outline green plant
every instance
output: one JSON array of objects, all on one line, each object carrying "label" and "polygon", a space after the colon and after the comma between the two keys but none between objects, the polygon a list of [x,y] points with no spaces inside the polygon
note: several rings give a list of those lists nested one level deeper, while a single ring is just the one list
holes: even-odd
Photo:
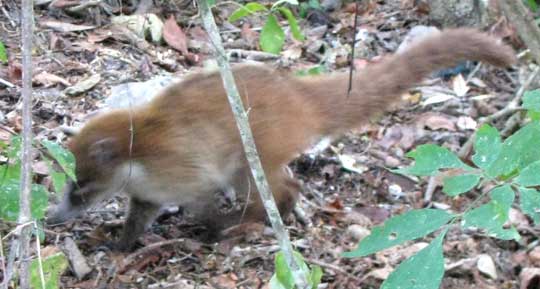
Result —
[{"label": "green plant", "polygon": [[420,146],[406,155],[415,161],[414,165],[396,171],[402,174],[420,176],[438,176],[448,170],[459,171],[459,175],[445,176],[443,183],[443,192],[452,197],[465,193],[472,189],[489,183],[495,186],[489,193],[489,201],[479,205],[488,194],[482,194],[463,213],[452,213],[438,209],[422,209],[414,210],[387,220],[382,226],[374,228],[371,234],[361,241],[356,250],[344,254],[345,257],[361,257],[412,240],[425,236],[442,228],[440,232],[430,245],[400,264],[384,283],[381,288],[439,288],[444,272],[442,242],[449,226],[458,225],[464,228],[474,227],[485,231],[489,236],[504,240],[520,240],[520,235],[513,226],[508,227],[504,226],[508,219],[510,209],[519,194],[519,208],[537,224],[540,223],[540,192],[536,189],[540,184],[540,105],[540,89],[525,93],[522,106],[527,109],[531,121],[526,125],[502,142],[498,130],[488,125],[483,125],[476,133],[474,146],[475,152],[472,158],[473,166],[466,165],[454,154],[445,148],[429,144]]},{"label": "green plant", "polygon": [[319,1],[317,0],[309,0],[301,3],[300,2],[299,16],[303,18],[306,18],[308,14],[308,11],[313,9],[314,10],[321,10],[322,8]]},{"label": "green plant", "polygon": [[261,32],[259,42],[262,50],[266,52],[277,54],[281,51],[285,41],[285,34],[277,19],[280,13],[288,22],[291,32],[293,38],[302,42],[305,38],[299,27],[297,19],[289,8],[285,7],[285,4],[298,5],[297,0],[279,0],[272,5],[270,9],[263,5],[257,2],[250,2],[242,6],[233,12],[229,17],[229,22],[234,22],[244,17],[258,13],[267,16],[266,20]]},{"label": "green plant", "polygon": [[[271,279],[269,284],[271,289],[291,289],[295,288],[294,277],[286,262],[282,252],[277,252],[275,259],[275,272]],[[311,288],[316,289],[320,282],[323,274],[322,269],[318,266],[314,266],[310,269],[305,262],[301,254],[297,252],[294,252],[294,256],[301,265],[301,268],[309,278]]]},{"label": "green plant", "polygon": [[66,257],[63,253],[57,253],[53,255],[43,259],[34,259],[31,264],[30,269],[30,283],[32,288],[56,289],[59,288],[59,279],[61,274],[67,269],[68,265],[68,261]]},{"label": "green plant", "polygon": [[3,42],[1,40],[0,42],[0,62],[4,63],[4,64],[8,62],[7,51]]},{"label": "green plant", "polygon": [[525,1],[527,5],[533,12],[537,12],[538,10],[538,3],[537,5],[536,0],[524,0],[524,3]]},{"label": "green plant", "polygon": [[[21,150],[21,136],[15,135],[10,139],[9,144],[0,142],[0,156],[7,160],[4,164],[0,165],[0,219],[12,221],[16,221],[19,213],[20,177],[21,164],[19,155]],[[44,140],[40,143],[42,147],[40,149],[42,157],[48,165],[55,193],[60,193],[68,177],[75,180],[75,159],[73,155],[56,143]],[[34,183],[31,190],[32,200],[31,207],[32,217],[38,220],[43,218],[48,204],[48,193],[47,188],[42,185]]]}]

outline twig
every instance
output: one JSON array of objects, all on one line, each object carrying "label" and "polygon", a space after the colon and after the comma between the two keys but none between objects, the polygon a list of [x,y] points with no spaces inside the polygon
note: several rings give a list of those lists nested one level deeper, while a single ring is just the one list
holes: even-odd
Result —
[{"label": "twig", "polygon": [[227,52],[230,57],[235,56],[239,58],[245,58],[249,60],[263,61],[267,60],[271,60],[279,58],[279,55],[274,54],[260,51],[247,50],[241,49],[228,49]]},{"label": "twig", "polygon": [[36,248],[38,264],[40,276],[41,285],[42,289],[45,289],[45,281],[43,269],[42,259],[41,252],[40,248],[41,246],[39,238],[38,229],[36,222],[34,220],[33,224],[36,240]]},{"label": "twig", "polygon": [[97,6],[98,6],[101,4],[102,0],[93,0],[89,1],[86,1],[77,6],[71,7],[67,9],[70,12],[75,13],[86,12],[82,10],[86,10],[87,8],[91,8]]},{"label": "twig", "polygon": [[358,26],[357,28],[358,22],[358,9],[359,7],[358,0],[355,0],[355,5],[354,22],[352,43],[351,48],[352,46],[349,73],[348,87],[347,92],[347,97],[349,97],[352,90],[352,86],[354,65],[355,51],[356,37]]},{"label": "twig", "polygon": [[362,279],[355,276],[341,268],[336,265],[323,262],[319,260],[309,258],[305,258],[305,259],[308,263],[316,265],[332,270],[336,272],[344,275],[348,278],[360,283],[362,282]]},{"label": "twig", "polygon": [[[539,75],[540,71],[540,66],[537,66],[523,84],[517,92],[513,99],[509,102],[505,108],[496,112],[491,115],[484,117],[479,120],[479,126],[493,121],[497,119],[516,112],[523,110],[519,105],[524,94],[529,88],[534,79]],[[474,142],[476,133],[474,133],[466,142],[461,148],[459,152],[458,151],[458,156],[463,159],[468,155],[471,150],[472,146]]]},{"label": "twig", "polygon": [[433,196],[433,194],[437,186],[437,180],[435,176],[431,176],[428,181],[427,188],[426,186],[426,191],[424,195],[424,200],[426,203],[431,201]]},{"label": "twig", "polygon": [[[31,177],[32,169],[31,165],[32,159],[32,115],[31,111],[32,105],[32,47],[34,18],[33,5],[33,0],[22,0],[21,8],[22,28],[21,26],[22,49],[22,88],[21,92],[22,102],[22,149],[21,166],[20,189],[19,213],[18,222],[23,223],[29,222],[32,216],[30,211],[31,199]],[[29,257],[29,243],[31,235],[31,227],[25,226],[20,232],[19,238],[15,242],[20,242],[19,251],[19,260],[20,264],[19,277],[19,288],[24,289],[30,289],[29,266],[30,266]]]},{"label": "twig", "polygon": [[14,87],[16,86],[12,83],[8,81],[1,78],[0,79],[0,83],[6,86],[11,88]]},{"label": "twig", "polygon": [[[4,253],[3,245],[3,241],[1,233],[0,236],[0,258],[2,263],[2,267],[1,268],[3,273],[7,272],[6,269],[6,261]],[[6,282],[5,284],[6,286],[2,286],[5,288],[7,288],[7,284]],[[4,276],[4,280],[6,277],[7,276]]]},{"label": "twig", "polygon": [[185,242],[185,238],[181,238],[177,239],[168,240],[157,242],[147,245],[124,258],[124,263],[122,267],[126,267],[135,261],[137,257],[141,255],[145,255],[161,247],[169,245],[172,245]]},{"label": "twig", "polygon": [[525,6],[521,0],[500,0],[497,2],[508,19],[515,27],[520,37],[529,49],[536,62],[540,65],[540,30],[528,8]]},{"label": "twig", "polygon": [[254,141],[251,129],[248,122],[248,116],[242,104],[229,63],[224,50],[219,32],[209,6],[206,0],[199,0],[198,3],[204,26],[216,51],[216,56],[221,75],[226,93],[239,130],[242,142],[249,165],[263,204],[266,210],[267,214],[288,266],[291,270],[296,284],[299,289],[309,288],[309,280],[299,264],[294,257],[292,245],[290,241],[288,232],[284,225],[278,210],[273,196],[269,188]]}]

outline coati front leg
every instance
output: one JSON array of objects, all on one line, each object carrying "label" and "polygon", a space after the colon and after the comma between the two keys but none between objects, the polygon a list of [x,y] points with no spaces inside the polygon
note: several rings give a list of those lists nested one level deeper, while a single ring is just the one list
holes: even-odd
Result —
[{"label": "coati front leg", "polygon": [[113,244],[114,249],[121,251],[131,251],[136,243],[137,239],[143,234],[146,228],[156,217],[161,206],[150,202],[144,201],[134,197],[131,197],[130,201],[129,210],[124,226],[123,231],[118,241]]}]

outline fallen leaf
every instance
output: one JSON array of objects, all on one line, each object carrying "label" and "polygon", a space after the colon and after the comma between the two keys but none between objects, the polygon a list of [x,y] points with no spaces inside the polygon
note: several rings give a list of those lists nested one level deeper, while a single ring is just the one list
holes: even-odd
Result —
[{"label": "fallen leaf", "polygon": [[95,28],[95,26],[83,25],[78,25],[65,22],[51,20],[47,21],[43,21],[39,22],[41,26],[52,29],[56,31],[63,32],[72,32],[90,30]]},{"label": "fallen leaf", "polygon": [[455,120],[450,116],[443,114],[432,112],[427,112],[418,117],[416,121],[417,125],[421,127],[427,127],[432,130],[437,130],[442,129],[450,131],[456,131]]},{"label": "fallen leaf", "polygon": [[355,158],[349,155],[338,155],[338,159],[340,160],[342,167],[349,171],[354,172],[361,174],[368,170],[368,167],[359,163]]},{"label": "fallen leaf", "polygon": [[519,276],[520,282],[520,289],[525,289],[540,288],[540,268],[525,267],[527,268],[523,268]]},{"label": "fallen leaf", "polygon": [[188,55],[189,53],[188,51],[187,38],[185,34],[177,23],[173,15],[171,15],[165,22],[163,29],[163,37],[165,41],[168,45],[182,53],[184,55]]},{"label": "fallen leaf", "polygon": [[467,84],[467,83],[461,74],[460,74],[455,77],[454,77],[452,82],[453,90],[458,97],[463,97],[466,95],[470,88]]},{"label": "fallen leaf", "polygon": [[222,275],[211,278],[210,283],[217,289],[232,289],[237,288],[237,280],[232,279],[230,275],[231,274],[225,274],[223,275]]},{"label": "fallen leaf", "polygon": [[47,87],[60,83],[64,85],[65,86],[70,86],[71,84],[65,79],[54,74],[49,73],[45,71],[43,71],[33,77],[33,81],[43,85]]},{"label": "fallen leaf", "polygon": [[250,25],[247,22],[242,25],[241,32],[241,36],[246,42],[248,46],[252,48],[256,48],[257,46],[258,41],[259,37],[259,33],[253,30]]},{"label": "fallen leaf", "polygon": [[146,39],[147,32],[149,33],[153,42],[155,43],[159,43],[163,37],[164,25],[160,18],[154,14],[150,13],[145,14],[125,15],[116,16],[111,18],[111,23],[128,29],[137,35],[140,39]]},{"label": "fallen leaf", "polygon": [[496,280],[497,278],[497,274],[495,264],[493,260],[490,255],[484,254],[482,254],[478,256],[477,266],[478,270],[492,279]]},{"label": "fallen leaf", "polygon": [[69,87],[64,90],[64,93],[70,96],[75,96],[83,93],[89,90],[99,83],[101,79],[100,75],[98,74],[93,74],[93,75],[85,79],[80,81],[74,85]]},{"label": "fallen leaf", "polygon": [[468,116],[460,116],[457,120],[457,127],[461,130],[474,130],[477,128],[478,124],[474,119]]}]

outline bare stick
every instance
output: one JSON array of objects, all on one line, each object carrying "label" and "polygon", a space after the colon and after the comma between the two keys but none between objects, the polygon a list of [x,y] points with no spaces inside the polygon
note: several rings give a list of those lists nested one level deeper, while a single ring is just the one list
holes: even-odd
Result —
[{"label": "bare stick", "polygon": [[[484,117],[479,120],[479,127],[484,124],[488,123],[505,116],[514,113],[524,110],[519,105],[524,94],[529,88],[534,79],[539,75],[540,71],[540,66],[536,67],[517,92],[513,99],[503,109],[498,111],[491,115]],[[457,155],[462,159],[466,157],[470,152],[475,139],[475,132],[466,142],[461,148]]]},{"label": "bare stick", "polygon": [[[22,152],[21,165],[19,214],[18,223],[28,223],[31,219],[31,213],[30,209],[31,199],[31,169],[32,154],[31,150],[32,144],[32,116],[31,112],[32,100],[32,51],[33,29],[33,0],[22,0],[22,27],[21,31],[22,45],[22,100],[22,122],[23,126],[22,133]],[[30,288],[29,271],[29,243],[32,229],[30,226],[26,226],[21,229],[18,240],[13,240],[20,242],[19,251],[19,260],[20,264],[19,277],[20,279],[19,288],[24,289]]]},{"label": "bare stick", "polygon": [[361,284],[362,280],[362,279],[355,276],[337,265],[331,264],[318,260],[309,258],[305,258],[309,263],[323,267],[333,271],[336,273],[342,274],[349,279],[353,280]]},{"label": "bare stick", "polygon": [[520,37],[529,49],[536,62],[540,65],[540,30],[535,21],[533,16],[521,0],[498,0],[499,5],[508,19],[510,23],[514,25]]},{"label": "bare stick", "polygon": [[225,90],[238,127],[245,152],[249,165],[262,201],[265,208],[270,222],[286,261],[294,277],[296,284],[299,289],[309,288],[309,283],[306,275],[294,258],[292,245],[290,241],[288,232],[283,223],[267,181],[256,148],[251,130],[248,121],[248,116],[244,108],[231,71],[220,36],[219,32],[209,6],[206,0],[199,0],[198,3],[204,26],[216,51],[216,56]]}]

